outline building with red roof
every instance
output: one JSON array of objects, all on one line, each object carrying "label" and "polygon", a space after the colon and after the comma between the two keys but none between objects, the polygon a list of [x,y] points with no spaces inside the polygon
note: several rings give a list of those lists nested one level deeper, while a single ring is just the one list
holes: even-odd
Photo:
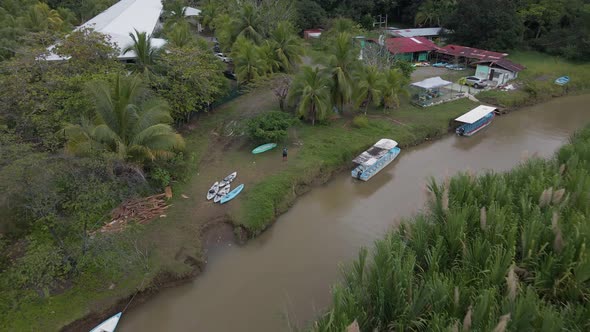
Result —
[{"label": "building with red roof", "polygon": [[502,53],[484,50],[474,48],[451,44],[437,49],[437,53],[439,54],[457,58],[464,58],[469,60],[469,62],[474,62],[478,60],[499,60],[507,56],[507,53]]},{"label": "building with red roof", "polygon": [[384,43],[384,45],[392,55],[393,54],[396,58],[408,61],[427,61],[429,53],[438,49],[438,46],[428,39],[423,37],[400,37],[396,38],[387,38]]}]

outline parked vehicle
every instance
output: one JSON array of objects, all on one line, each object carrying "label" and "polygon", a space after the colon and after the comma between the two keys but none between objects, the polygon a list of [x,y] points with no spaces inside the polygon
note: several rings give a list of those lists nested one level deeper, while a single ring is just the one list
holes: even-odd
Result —
[{"label": "parked vehicle", "polygon": [[216,53],[220,53],[221,51],[219,44],[215,44],[213,48],[213,51]]},{"label": "parked vehicle", "polygon": [[216,56],[224,62],[227,63],[231,63],[232,61],[232,59],[224,54],[219,52],[218,52],[214,54]]},{"label": "parked vehicle", "polygon": [[234,72],[230,71],[231,70],[227,70],[223,72],[224,76],[232,80],[237,80],[237,77]]},{"label": "parked vehicle", "polygon": [[465,78],[465,85],[472,86],[478,89],[480,89],[485,87],[488,85],[485,80],[474,76],[470,76]]}]

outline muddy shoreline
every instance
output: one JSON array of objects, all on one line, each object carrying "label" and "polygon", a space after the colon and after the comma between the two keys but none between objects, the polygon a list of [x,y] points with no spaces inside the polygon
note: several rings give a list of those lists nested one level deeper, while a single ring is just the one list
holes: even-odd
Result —
[{"label": "muddy shoreline", "polygon": [[[209,250],[216,245],[234,243],[241,245],[258,234],[249,233],[244,227],[233,225],[228,215],[223,218],[218,218],[210,221],[201,229],[200,238],[205,239],[209,238],[214,239],[221,237],[221,241],[211,240],[203,240],[204,261],[193,260],[184,263],[192,267],[188,273],[180,274],[175,274],[165,271],[160,272],[156,277],[149,281],[143,289],[118,300],[115,305],[99,312],[93,312],[63,327],[60,331],[72,331],[89,330],[104,320],[127,307],[127,310],[134,310],[148,301],[162,289],[176,287],[192,281],[202,273],[206,267]],[[298,198],[306,194],[314,188],[330,181],[334,176],[347,169],[348,165],[343,165],[334,169],[322,171],[311,183],[296,185],[293,198],[289,199],[282,204],[284,208],[277,210],[273,220],[263,231],[269,229],[281,215],[288,211]],[[405,148],[417,146],[425,142],[436,140],[451,134],[453,130],[452,121],[449,121],[449,126],[447,131],[434,136],[416,140],[400,147]],[[543,103],[556,97],[577,95],[583,93],[569,93],[521,106],[512,108],[502,108],[502,114],[507,114],[525,107]],[[228,234],[228,228],[234,234]],[[226,228],[220,232],[219,228]]]}]

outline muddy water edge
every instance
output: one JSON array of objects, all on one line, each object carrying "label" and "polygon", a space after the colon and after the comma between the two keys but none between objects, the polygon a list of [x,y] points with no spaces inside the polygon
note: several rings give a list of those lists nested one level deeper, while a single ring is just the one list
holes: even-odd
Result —
[{"label": "muddy water edge", "polygon": [[304,196],[265,233],[240,247],[225,240],[226,230],[220,229],[220,237],[209,235],[210,250],[207,267],[196,280],[174,288],[164,290],[145,303],[127,312],[121,321],[119,331],[289,331],[293,327],[303,328],[330,304],[330,286],[338,280],[340,265],[355,258],[361,246],[370,246],[388,230],[397,225],[400,219],[419,212],[427,198],[424,190],[427,179],[432,176],[438,179],[468,170],[480,173],[487,170],[504,171],[516,166],[527,155],[551,156],[557,148],[567,142],[569,136],[590,121],[590,94],[556,99],[496,118],[492,125],[471,138],[450,136],[409,149],[404,149],[396,161],[366,183],[354,181],[346,171],[325,185],[314,189]]}]

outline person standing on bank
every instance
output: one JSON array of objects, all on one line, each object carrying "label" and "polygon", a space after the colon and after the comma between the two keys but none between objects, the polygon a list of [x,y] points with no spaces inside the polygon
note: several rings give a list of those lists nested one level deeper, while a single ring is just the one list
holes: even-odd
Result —
[{"label": "person standing on bank", "polygon": [[287,147],[284,147],[282,153],[283,161],[286,161],[287,159],[288,152]]}]

